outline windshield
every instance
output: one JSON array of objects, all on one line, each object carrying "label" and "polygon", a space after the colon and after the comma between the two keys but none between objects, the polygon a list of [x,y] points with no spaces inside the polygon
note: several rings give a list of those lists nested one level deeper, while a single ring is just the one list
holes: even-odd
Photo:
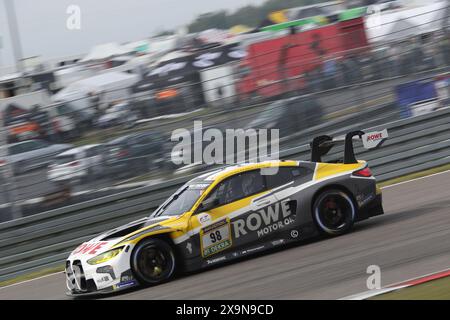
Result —
[{"label": "windshield", "polygon": [[68,163],[72,162],[76,160],[76,156],[73,154],[71,155],[69,155],[59,156],[54,159],[54,163],[55,165],[59,165]]},{"label": "windshield", "polygon": [[190,210],[195,203],[200,197],[209,184],[193,184],[191,185],[186,185],[182,187],[176,192],[165,202],[157,209],[151,217],[162,215],[166,216],[177,216],[182,214]]},{"label": "windshield", "polygon": [[127,107],[127,105],[125,104],[117,104],[113,106],[106,110],[106,113],[114,113],[124,111],[126,111]]}]

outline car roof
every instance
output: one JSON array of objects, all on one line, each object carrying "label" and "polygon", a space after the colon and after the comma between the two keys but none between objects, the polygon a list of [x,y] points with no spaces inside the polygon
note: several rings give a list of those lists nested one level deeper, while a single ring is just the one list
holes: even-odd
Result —
[{"label": "car roof", "polygon": [[117,144],[127,140],[131,138],[134,138],[142,136],[150,135],[154,135],[159,137],[160,135],[158,132],[154,131],[146,131],[144,132],[139,132],[126,135],[116,138],[108,142],[107,144],[111,145],[112,144]]},{"label": "car roof", "polygon": [[222,180],[230,176],[240,173],[253,170],[273,167],[290,166],[298,166],[299,162],[298,161],[284,160],[272,160],[256,163],[248,163],[229,166],[225,167],[221,169],[206,173],[202,175],[191,180],[190,182],[198,182],[202,180],[205,181],[211,181]]},{"label": "car roof", "polygon": [[[14,143],[9,144],[6,146],[10,147],[22,144],[28,143],[32,141],[44,141],[40,139],[30,139],[28,140],[22,141]],[[3,147],[5,146],[0,146]]]},{"label": "car roof", "polygon": [[64,152],[59,154],[58,157],[61,156],[73,155],[87,150],[100,145],[101,144],[89,144],[91,145],[86,145],[70,149]]}]

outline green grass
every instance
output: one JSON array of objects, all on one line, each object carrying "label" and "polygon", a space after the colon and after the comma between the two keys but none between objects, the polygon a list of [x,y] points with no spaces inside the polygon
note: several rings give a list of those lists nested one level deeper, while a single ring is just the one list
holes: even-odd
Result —
[{"label": "green grass", "polygon": [[431,175],[437,173],[443,172],[449,170],[450,170],[450,163],[445,165],[444,165],[425,170],[395,178],[390,180],[384,181],[378,184],[379,187],[383,187],[398,183],[407,181]]},{"label": "green grass", "polygon": [[28,280],[34,279],[40,277],[54,273],[60,272],[64,271],[64,264],[51,268],[49,268],[34,272],[22,275],[12,279],[7,280],[0,282],[0,287],[2,287],[10,285]]},{"label": "green grass", "polygon": [[450,300],[450,276],[441,279],[433,280],[429,282],[401,289],[391,292],[379,295],[368,299],[369,300]]}]

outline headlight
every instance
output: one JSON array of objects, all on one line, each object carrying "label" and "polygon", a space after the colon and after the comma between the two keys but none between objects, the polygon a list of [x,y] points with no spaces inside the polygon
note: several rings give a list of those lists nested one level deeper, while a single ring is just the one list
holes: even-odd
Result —
[{"label": "headlight", "polygon": [[123,249],[123,247],[115,249],[114,249],[101,254],[95,257],[88,260],[87,263],[91,265],[94,265],[102,263],[107,261],[117,256]]}]

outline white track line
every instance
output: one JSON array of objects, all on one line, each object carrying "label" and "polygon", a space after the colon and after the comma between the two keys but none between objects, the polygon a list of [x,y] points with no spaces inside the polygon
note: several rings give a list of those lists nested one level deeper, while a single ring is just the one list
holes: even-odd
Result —
[{"label": "white track line", "polygon": [[416,178],[409,180],[401,182],[386,186],[385,186],[380,189],[384,189],[400,185],[408,183],[413,182],[427,178],[428,178],[439,175],[443,174],[448,173],[450,172],[450,170],[446,170],[441,172],[428,175],[422,177]]},{"label": "white track line", "polygon": [[64,271],[61,271],[57,272],[50,274],[27,280],[20,282],[5,286],[0,287],[0,290],[11,287],[23,284],[37,280],[45,278],[56,275],[62,273],[64,273]]},{"label": "white track line", "polygon": [[[340,300],[364,300],[379,295],[415,285],[416,284],[409,285],[406,283],[410,282],[442,273],[444,273],[450,270],[450,268],[447,268],[440,271],[430,273],[420,276],[415,277],[388,285],[380,289],[369,290],[361,293],[355,294],[338,299]],[[431,281],[433,280],[428,280]]]}]

